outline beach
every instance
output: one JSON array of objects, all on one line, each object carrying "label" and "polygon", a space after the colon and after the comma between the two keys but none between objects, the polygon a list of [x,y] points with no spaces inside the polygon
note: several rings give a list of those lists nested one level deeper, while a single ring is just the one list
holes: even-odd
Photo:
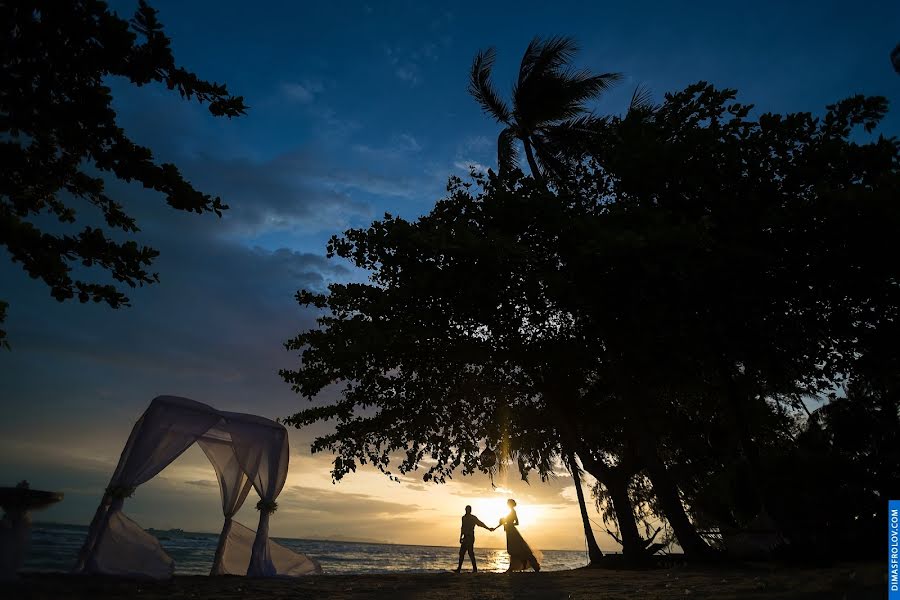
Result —
[{"label": "beach", "polygon": [[548,573],[495,574],[449,573],[309,576],[295,579],[252,579],[237,577],[177,576],[173,580],[161,582],[125,580],[106,577],[37,573],[27,574],[19,582],[8,584],[6,598],[29,599],[102,599],[125,598],[147,600],[199,599],[236,600],[328,599],[343,600],[366,599],[402,600],[413,599],[444,600],[558,599],[573,600],[601,599],[605,600],[697,598],[733,599],[844,598],[848,600],[884,598],[885,592],[885,570],[879,563],[836,565],[828,568],[775,568],[770,566],[706,569],[677,568],[646,571],[626,571],[581,569]]}]

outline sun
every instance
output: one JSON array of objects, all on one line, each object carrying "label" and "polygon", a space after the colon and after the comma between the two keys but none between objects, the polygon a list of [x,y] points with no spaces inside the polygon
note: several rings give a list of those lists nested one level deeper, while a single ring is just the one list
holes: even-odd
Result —
[{"label": "sun", "polygon": [[[474,499],[471,503],[474,515],[480,519],[487,525],[492,527],[498,524],[500,519],[510,513],[506,502],[511,495],[506,493],[509,490],[497,490],[501,492],[493,496]],[[541,507],[534,505],[519,503],[516,507],[516,511],[519,518],[521,527],[525,528],[536,525],[540,515]]]},{"label": "sun", "polygon": [[510,511],[506,505],[506,498],[500,497],[489,497],[476,499],[472,501],[473,513],[487,525],[492,527],[498,524],[500,519]]}]

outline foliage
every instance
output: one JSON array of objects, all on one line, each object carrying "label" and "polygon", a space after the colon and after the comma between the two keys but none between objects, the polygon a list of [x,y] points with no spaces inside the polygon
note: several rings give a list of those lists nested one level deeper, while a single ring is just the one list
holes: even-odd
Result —
[{"label": "foliage", "polygon": [[742,527],[765,505],[779,503],[772,461],[792,451],[803,395],[822,394],[841,384],[870,352],[872,333],[898,321],[898,265],[887,259],[900,218],[896,205],[898,148],[893,138],[859,143],[850,138],[855,128],[873,129],[886,110],[885,99],[856,97],[831,105],[822,119],[807,114],[750,116],[751,107],[735,102],[735,92],[700,83],[667,97],[659,107],[636,101],[626,115],[599,123],[590,137],[589,160],[574,161],[568,185],[551,190],[515,169],[476,177],[473,185],[452,179],[448,197],[415,223],[391,216],[332,239],[328,252],[371,272],[370,284],[331,285],[328,294],[297,293],[298,302],[324,310],[319,329],[302,333],[286,345],[303,354],[299,368],[281,373],[297,392],[311,399],[329,384],[343,384],[339,400],[299,412],[287,421],[297,426],[335,419],[335,431],[316,440],[312,449],[335,451],[334,477],[338,479],[366,461],[391,474],[393,456],[400,453],[399,472],[427,466],[424,477],[443,481],[459,467],[465,475],[476,471],[482,444],[501,449],[501,459],[516,458],[525,477],[531,468],[546,477],[556,458],[574,451],[597,477],[622,469],[632,500],[624,509],[666,518],[683,548],[704,551],[695,526]]},{"label": "foliage", "polygon": [[559,332],[539,282],[527,275],[546,254],[543,247],[556,213],[567,210],[531,179],[519,178],[520,185],[508,186],[495,177],[479,180],[484,191],[475,194],[459,179],[452,180],[449,197],[438,203],[431,214],[413,223],[389,215],[366,230],[352,230],[330,242],[329,255],[343,257],[373,271],[371,284],[333,284],[328,295],[298,292],[298,302],[328,310],[320,319],[323,329],[307,331],[288,343],[289,349],[304,349],[301,370],[282,372],[298,393],[311,398],[335,380],[345,383],[339,402],[307,409],[286,421],[300,426],[320,420],[338,419],[336,433],[317,439],[313,448],[337,450],[334,475],[338,479],[361,463],[369,462],[387,472],[392,452],[405,452],[398,471],[414,470],[426,456],[433,461],[424,476],[442,481],[458,467],[466,474],[478,471],[482,442],[499,449],[501,462],[521,454],[524,476],[532,468],[545,476],[551,472],[557,436],[536,410],[539,402],[529,373],[522,369],[533,353],[525,348],[552,345]]},{"label": "foliage", "polygon": [[[133,143],[117,124],[107,77],[121,77],[137,86],[159,82],[189,100],[206,103],[214,116],[236,117],[246,112],[242,97],[231,96],[224,85],[206,82],[177,64],[155,11],[142,0],[131,20],[123,20],[99,0],[4,2],[0,14],[5,41],[0,52],[0,162],[4,165],[0,178],[0,239],[14,262],[20,262],[28,275],[46,282],[54,299],[105,302],[114,308],[130,303],[118,284],[132,287],[157,282],[158,276],[148,270],[158,251],[110,236],[101,228],[87,225],[77,233],[58,233],[60,227],[47,227],[46,223],[75,224],[81,207],[92,207],[100,212],[107,227],[131,235],[139,228],[118,202],[105,193],[104,172],[126,182],[134,181],[165,195],[168,204],[179,210],[220,215],[226,207],[221,200],[196,190],[171,163],[156,164],[150,150]],[[106,271],[117,284],[86,281],[72,275],[74,264],[86,269],[93,267]]]},{"label": "foliage", "polygon": [[573,70],[570,65],[578,50],[575,40],[565,37],[555,37],[544,40],[537,37],[531,41],[523,56],[516,81],[512,90],[511,106],[507,105],[495,90],[491,81],[495,50],[491,48],[478,53],[471,66],[469,91],[486,113],[505,126],[498,138],[498,164],[501,172],[506,173],[518,166],[516,142],[522,143],[533,176],[540,181],[547,174],[557,181],[565,179],[572,152],[588,139],[602,119],[588,112],[587,102],[596,98],[622,78],[618,73],[593,74],[587,70]]},{"label": "foliage", "polygon": [[[596,415],[636,422],[667,466],[698,524],[717,527],[742,527],[764,507],[782,504],[769,461],[792,451],[794,432],[804,396],[827,394],[858,369],[857,357],[871,353],[866,338],[898,321],[898,274],[889,247],[900,220],[894,201],[898,190],[897,141],[883,138],[861,145],[850,139],[854,127],[871,130],[886,110],[885,99],[856,97],[834,104],[820,120],[808,114],[749,116],[749,107],[734,103],[734,92],[700,84],[669,96],[659,108],[632,111],[624,118],[613,119],[598,135],[586,179],[608,196],[610,227],[606,236],[587,237],[593,243],[616,236],[633,238],[632,248],[601,269],[573,271],[590,275],[577,285],[591,304],[592,335],[607,341],[607,352],[618,360],[602,388],[627,391],[626,414],[605,409]],[[784,510],[779,521],[790,520]]]}]

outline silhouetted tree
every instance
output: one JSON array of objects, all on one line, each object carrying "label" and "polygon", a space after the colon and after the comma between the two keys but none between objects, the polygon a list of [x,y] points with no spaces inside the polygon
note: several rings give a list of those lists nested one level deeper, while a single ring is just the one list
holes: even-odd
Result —
[{"label": "silhouetted tree", "polygon": [[[313,449],[335,451],[335,479],[368,462],[389,473],[414,471],[426,455],[432,460],[423,477],[443,481],[459,468],[465,474],[480,470],[479,456],[485,443],[516,463],[524,477],[531,469],[546,477],[556,460],[572,454],[609,490],[626,551],[639,557],[648,545],[636,527],[632,486],[648,480],[654,497],[649,505],[670,526],[687,556],[705,558],[711,554],[695,523],[742,525],[765,504],[773,489],[766,465],[790,441],[800,396],[834,388],[868,351],[867,334],[897,320],[900,302],[896,261],[890,261],[892,233],[900,226],[896,140],[849,141],[854,127],[873,128],[885,111],[884,99],[856,97],[833,105],[821,120],[806,114],[749,116],[750,108],[734,103],[734,93],[701,83],[599,126],[589,160],[574,168],[566,188],[553,190],[518,171],[475,178],[476,189],[454,178],[447,197],[416,222],[390,217],[331,239],[328,252],[371,272],[370,284],[331,285],[327,294],[298,293],[298,302],[323,310],[319,329],[303,332],[286,345],[303,354],[299,368],[281,373],[297,392],[310,399],[336,381],[344,386],[337,401],[298,412],[287,421],[299,427],[334,418],[336,430],[315,440]],[[753,495],[739,511],[732,491],[723,510],[710,505],[703,481],[738,474]]]},{"label": "silhouetted tree", "polygon": [[[156,12],[141,0],[131,21],[123,20],[99,0],[3,2],[0,11],[4,43],[0,47],[0,188],[0,242],[31,277],[42,279],[59,302],[76,297],[81,301],[105,302],[115,309],[130,302],[117,284],[134,287],[158,281],[157,275],[147,270],[158,253],[154,249],[111,238],[99,227],[86,226],[80,231],[60,232],[77,221],[79,202],[99,210],[107,227],[131,234],[138,231],[137,225],[118,202],[105,194],[104,172],[124,181],[133,181],[164,194],[169,205],[179,210],[220,213],[227,208],[220,199],[195,190],[173,164],[156,164],[150,150],[132,142],[117,123],[110,90],[103,78],[118,76],[138,86],[159,82],[184,97],[208,104],[212,115],[234,117],[245,113],[243,98],[230,95],[225,86],[205,81],[176,64]],[[73,264],[105,270],[116,284],[85,281],[72,275]],[[41,222],[49,216],[65,225],[48,229]]]},{"label": "silhouetted tree", "polygon": [[[477,54],[471,69],[469,90],[485,111],[505,126],[498,139],[498,164],[502,174],[518,167],[516,143],[521,141],[532,175],[539,181],[543,181],[546,172],[559,183],[566,177],[573,149],[584,146],[600,119],[588,113],[586,103],[595,98],[621,78],[615,72],[596,76],[585,70],[573,72],[569,66],[578,49],[572,38],[557,37],[544,40],[536,38],[529,44],[522,58],[517,81],[513,87],[512,108],[506,105],[493,88],[490,77],[496,53],[492,48]],[[573,472],[591,561],[598,560],[602,555],[590,527],[578,472]]]},{"label": "silhouetted tree", "polygon": [[574,452],[570,452],[567,457],[567,465],[573,477],[578,502],[584,530],[590,564],[599,564],[603,557],[603,554],[597,543],[593,533],[582,486],[582,476],[580,467],[578,465]]},{"label": "silhouetted tree", "polygon": [[540,182],[546,174],[559,179],[567,174],[566,159],[579,144],[591,134],[600,119],[589,113],[586,102],[596,98],[622,78],[618,73],[593,74],[586,70],[572,70],[570,65],[578,49],[574,40],[566,37],[554,37],[546,40],[535,38],[527,47],[521,62],[517,79],[512,90],[511,105],[507,105],[494,89],[491,79],[496,50],[490,48],[479,53],[474,60],[470,72],[469,91],[487,113],[505,126],[498,139],[498,165],[502,174],[518,166],[516,142],[521,142],[532,174]]},{"label": "silhouetted tree", "polygon": [[[660,109],[611,120],[592,152],[598,165],[590,177],[615,200],[609,215],[619,223],[608,235],[633,236],[635,247],[627,257],[629,269],[574,270],[592,274],[578,286],[591,294],[596,332],[621,359],[617,373],[641,382],[635,394],[651,393],[657,400],[653,411],[684,419],[685,426],[658,431],[648,427],[650,440],[670,453],[694,443],[705,420],[730,431],[739,445],[720,458],[728,465],[741,467],[749,484],[744,493],[756,495],[767,487],[760,457],[762,440],[785,438],[790,417],[782,408],[799,413],[799,398],[831,391],[854,368],[853,357],[866,350],[859,340],[897,319],[899,303],[895,263],[882,259],[891,253],[888,241],[900,225],[894,198],[898,190],[896,140],[880,137],[864,145],[849,141],[854,127],[871,131],[887,109],[884,99],[856,97],[834,104],[820,120],[808,114],[749,116],[749,108],[733,102],[734,93],[701,84],[667,97]],[[730,437],[714,431],[708,433],[721,451]],[[649,476],[666,488],[666,470]],[[624,278],[597,277],[597,273],[628,273]],[[702,449],[694,448],[687,457],[695,461]],[[753,498],[758,511],[765,497]],[[672,411],[659,402],[673,402]]]}]

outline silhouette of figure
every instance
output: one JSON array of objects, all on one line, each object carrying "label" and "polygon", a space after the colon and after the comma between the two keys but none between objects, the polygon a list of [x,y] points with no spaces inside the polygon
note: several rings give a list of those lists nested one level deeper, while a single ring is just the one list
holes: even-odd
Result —
[{"label": "silhouette of figure", "polygon": [[473,573],[478,571],[474,551],[474,545],[475,537],[474,532],[476,525],[491,531],[494,531],[471,513],[472,509],[470,505],[465,506],[465,513],[462,517],[460,536],[460,545],[458,566],[455,570],[456,574],[461,571],[464,555],[468,552],[473,568]]},{"label": "silhouette of figure", "polygon": [[536,572],[540,571],[539,554],[533,551],[516,528],[519,522],[515,509],[516,503],[515,499],[510,499],[506,502],[510,509],[510,511],[507,516],[500,519],[499,525],[503,525],[505,531],[507,536],[507,551],[510,557],[510,562],[509,571],[516,571],[528,569],[529,564]]}]

